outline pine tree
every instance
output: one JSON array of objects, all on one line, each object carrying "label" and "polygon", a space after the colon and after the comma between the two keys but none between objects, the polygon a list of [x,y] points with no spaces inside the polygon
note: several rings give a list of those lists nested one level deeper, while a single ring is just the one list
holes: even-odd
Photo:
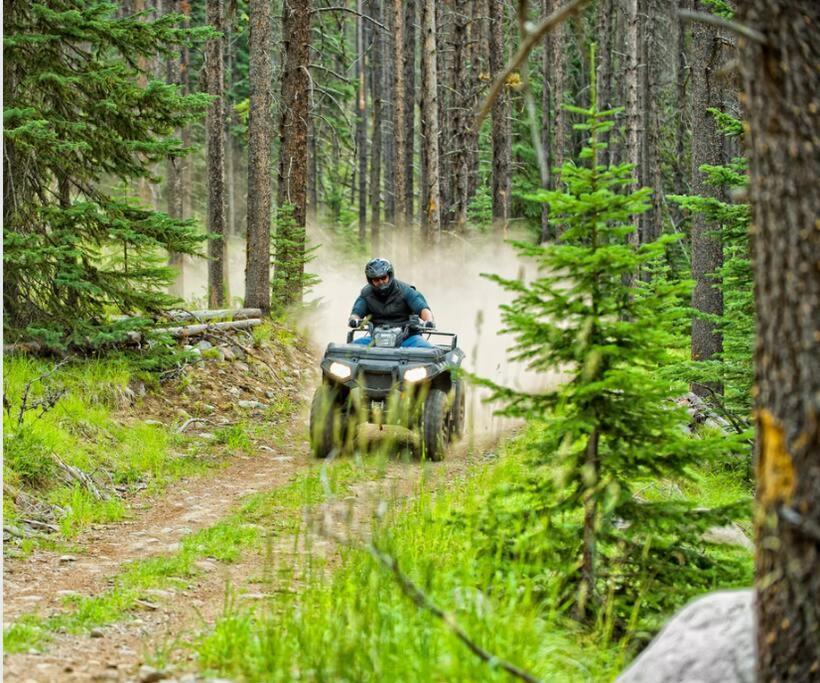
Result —
[{"label": "pine tree", "polygon": [[[729,190],[747,186],[747,164],[743,158],[737,158],[724,165],[702,165],[697,169],[704,177],[703,183],[711,189],[708,196],[688,195],[669,195],[669,199],[696,216],[706,224],[719,227],[722,245],[721,265],[716,278],[722,285],[722,315],[709,318],[723,337],[722,352],[713,360],[701,362],[693,374],[700,386],[719,385],[724,389],[726,406],[731,412],[745,416],[751,413],[753,373],[754,324],[753,280],[749,248],[749,236],[750,213],[748,204],[723,201],[719,196],[727,194]],[[709,114],[714,117],[719,130],[728,137],[741,137],[742,125],[740,121],[715,109],[710,109]]]},{"label": "pine tree", "polygon": [[516,337],[511,356],[539,372],[561,368],[567,377],[558,389],[534,395],[488,383],[493,389],[493,398],[504,403],[503,414],[545,420],[546,430],[535,448],[537,462],[550,468],[535,486],[541,489],[539,518],[549,520],[546,533],[563,544],[556,552],[565,552],[567,599],[575,605],[576,614],[584,619],[605,595],[619,593],[632,604],[651,578],[702,570],[709,561],[699,550],[700,530],[729,514],[730,510],[705,511],[685,502],[647,502],[636,496],[636,483],[646,478],[687,477],[687,465],[709,460],[734,446],[730,437],[693,439],[685,432],[688,417],[673,401],[686,387],[668,378],[673,359],[670,350],[681,343],[675,332],[689,312],[679,303],[692,284],[656,278],[630,285],[630,273],[652,271],[660,261],[671,236],[639,245],[627,238],[636,230],[632,218],[648,210],[649,189],[633,190],[633,165],[602,166],[598,161],[603,145],[598,139],[613,127],[609,112],[596,111],[593,94],[592,109],[566,108],[587,120],[574,128],[590,135],[578,164],[568,161],[559,170],[563,190],[537,192],[532,198],[549,204],[550,220],[558,224],[560,238],[552,245],[517,244],[520,253],[536,262],[539,275],[531,282],[492,277],[516,297],[502,309],[507,332]]},{"label": "pine tree", "polygon": [[[175,59],[181,45],[206,37],[209,31],[178,29],[182,16],[168,13],[151,22],[144,17],[116,16],[114,4],[64,0],[6,4],[4,15],[4,304],[7,335],[45,335],[53,342],[82,342],[107,328],[105,315],[111,308],[130,313],[158,311],[175,303],[173,298],[163,293],[174,273],[167,266],[165,252],[195,254],[202,239],[191,223],[153,210],[122,194],[122,187],[130,181],[149,177],[151,165],[186,153],[173,131],[199,118],[208,104],[204,95],[181,96],[176,85],[148,79],[140,67],[158,54]],[[111,190],[111,179],[123,183]]]}]

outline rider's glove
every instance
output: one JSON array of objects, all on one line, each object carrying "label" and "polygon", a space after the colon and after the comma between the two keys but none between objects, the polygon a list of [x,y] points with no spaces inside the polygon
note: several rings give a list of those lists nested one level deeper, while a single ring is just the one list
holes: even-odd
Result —
[{"label": "rider's glove", "polygon": [[360,320],[358,318],[354,317],[350,317],[348,322],[348,326],[355,329],[359,327]]},{"label": "rider's glove", "polygon": [[425,321],[424,326],[427,329],[434,329],[435,327],[435,323],[433,320],[432,320]]}]

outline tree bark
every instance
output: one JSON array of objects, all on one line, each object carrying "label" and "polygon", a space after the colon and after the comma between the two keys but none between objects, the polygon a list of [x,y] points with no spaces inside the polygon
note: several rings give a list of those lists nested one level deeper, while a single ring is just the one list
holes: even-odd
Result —
[{"label": "tree bark", "polygon": [[[553,108],[552,106],[553,120],[552,126],[554,141],[552,145],[552,161],[553,167],[559,167],[564,163],[569,134],[567,117],[562,107],[564,103],[564,93],[566,89],[564,62],[566,55],[567,47],[566,28],[564,23],[555,27],[550,38],[551,56],[551,76],[550,89],[552,94]],[[562,3],[558,0],[550,0],[548,15],[556,10]]]},{"label": "tree bark", "polygon": [[656,0],[642,0],[643,4],[641,15],[642,28],[640,32],[643,49],[640,106],[644,120],[643,126],[642,165],[641,180],[643,184],[652,188],[651,205],[650,210],[642,214],[642,239],[646,242],[655,241],[661,234],[663,190],[660,162],[660,114],[658,104],[661,94],[660,83],[663,57],[665,50],[663,43],[665,38],[661,31],[664,12],[669,0],[660,0],[661,6],[656,5]]},{"label": "tree bark", "polygon": [[450,3],[437,2],[435,7],[436,11],[435,21],[436,29],[435,44],[437,79],[438,145],[439,207],[440,225],[446,228],[452,222],[452,173],[451,164],[453,148],[454,132],[452,117],[452,99],[454,84],[452,80],[453,72],[449,57],[454,49],[452,38],[452,14],[450,10]]},{"label": "tree bark", "polygon": [[[383,54],[384,36],[380,28],[374,28],[371,33],[372,41],[370,68],[370,79],[372,110],[372,134],[370,178],[371,238],[372,253],[379,253],[380,245],[381,191],[382,121],[382,110]],[[371,16],[381,23],[383,17],[382,0],[371,0]]]},{"label": "tree bark", "polygon": [[469,18],[467,14],[469,2],[465,0],[455,0],[453,8],[453,39],[452,94],[453,100],[452,123],[454,135],[454,146],[451,166],[453,178],[451,196],[456,230],[463,234],[466,230],[468,195],[468,185],[467,181],[471,130],[470,114],[472,110],[472,94],[468,85],[467,61],[468,53],[468,24]]},{"label": "tree bark", "polygon": [[[626,162],[632,164],[637,178],[637,185],[641,186],[641,147],[644,133],[642,125],[643,121],[640,108],[640,84],[639,61],[640,57],[639,26],[639,0],[626,0],[624,9],[625,13],[625,65],[624,82],[626,94],[626,124],[627,128],[626,143]],[[630,240],[638,244],[642,243],[639,217],[635,217],[634,221],[637,225],[636,231],[630,234]]]},{"label": "tree bark", "polygon": [[[509,95],[505,92],[501,92],[493,105],[492,112],[492,208],[494,221],[506,232],[508,225],[510,205],[510,183],[511,143],[509,113]],[[504,0],[489,0],[489,54],[490,80],[494,79],[505,67],[504,35]]]},{"label": "tree bark", "polygon": [[[222,41],[221,36],[206,41],[206,90],[214,99],[208,109],[206,118],[208,173],[208,214],[207,227],[212,236],[208,246],[209,265],[208,270],[208,285],[209,305],[213,308],[223,307],[227,299],[227,275],[225,270],[226,256],[225,227],[225,181],[224,158],[224,83]],[[207,3],[207,23],[218,31],[222,31],[224,10],[222,0],[213,0]]]},{"label": "tree bark", "polygon": [[[718,165],[724,162],[723,137],[716,127],[714,117],[707,110],[711,108],[721,109],[721,96],[717,79],[717,72],[721,65],[721,38],[716,27],[698,22],[693,28],[691,69],[692,83],[691,96],[693,129],[698,133],[692,137],[691,149],[692,163],[692,194],[704,197],[713,197],[724,201],[728,198],[721,190],[707,184],[705,174],[699,170],[702,164]],[[699,314],[723,315],[723,296],[719,276],[715,273],[723,264],[722,244],[719,235],[720,225],[707,221],[702,214],[694,214],[691,230],[692,275],[696,283],[692,295],[692,306]],[[691,351],[693,361],[714,359],[723,349],[722,336],[717,326],[711,321],[695,315],[692,322]],[[691,390],[702,396],[710,395],[709,388],[695,383]],[[706,3],[696,2],[697,10],[706,10]],[[721,387],[710,387],[717,390]]]},{"label": "tree bark", "polygon": [[[487,8],[487,0],[472,0],[472,12],[469,25],[469,38],[471,71],[469,84],[471,98],[469,112],[474,112],[478,102],[479,95],[483,87],[484,79],[482,75],[482,67],[488,42],[485,38],[485,28]],[[468,153],[467,194],[468,204],[475,196],[480,173],[480,159],[478,141],[478,134],[471,122]]]},{"label": "tree bark", "polygon": [[414,167],[415,133],[416,79],[415,63],[416,59],[416,32],[415,28],[417,13],[417,0],[405,0],[404,29],[405,33],[404,50],[404,70],[405,92],[404,104],[405,142],[405,168],[404,175],[405,209],[409,221],[413,221],[414,211]]},{"label": "tree bark", "polygon": [[405,134],[405,113],[404,102],[405,96],[404,73],[404,16],[402,0],[393,0],[393,69],[394,73],[393,86],[393,137],[394,153],[393,160],[395,216],[395,223],[397,227],[404,227],[408,224],[404,192],[405,184],[405,169],[406,157]]},{"label": "tree bark", "polygon": [[[553,62],[554,58],[553,45],[555,39],[553,30],[545,35],[542,57],[542,91],[541,95],[542,113],[541,142],[545,153],[548,176],[546,189],[551,189],[553,181],[553,168],[557,165],[555,161],[555,150],[552,137],[554,125],[555,109],[561,104],[556,99]],[[541,206],[541,219],[540,242],[543,243],[554,237],[549,221],[549,205],[544,202]],[[548,16],[555,8],[555,0],[542,0],[542,16]]]},{"label": "tree bark", "polygon": [[236,207],[236,190],[235,179],[236,175],[235,162],[235,147],[233,137],[231,133],[232,104],[228,96],[231,91],[231,80],[233,76],[233,52],[231,48],[231,20],[227,16],[224,21],[223,52],[226,100],[223,106],[224,122],[226,193],[226,232],[228,236],[238,234]]},{"label": "tree bark", "polygon": [[588,602],[595,597],[597,544],[597,498],[594,489],[598,482],[600,465],[599,452],[599,444],[600,432],[597,425],[588,437],[585,455],[585,463],[586,475],[590,480],[585,484],[586,490],[584,497],[584,511],[581,574],[581,594],[577,603],[577,618],[582,621],[586,614]]},{"label": "tree bark", "polygon": [[[395,224],[395,208],[396,180],[394,170],[395,147],[394,128],[394,93],[395,85],[394,80],[395,68],[394,64],[395,50],[393,44],[386,35],[384,43],[382,74],[383,78],[382,94],[384,111],[382,127],[383,135],[382,141],[383,155],[384,201],[385,223]],[[383,16],[390,32],[388,36],[394,32],[394,11],[390,4],[392,0],[381,0],[385,3]]]},{"label": "tree bark", "polygon": [[820,175],[817,134],[820,125],[817,100],[820,84],[817,66],[820,61],[820,5],[813,0],[749,0],[738,5],[737,21],[764,34],[765,46],[744,37],[737,41],[743,82],[742,99],[749,128],[744,140],[749,161],[749,191],[752,207],[752,259],[755,281],[757,324],[756,370],[757,438],[756,588],[758,680],[784,683],[817,680],[820,670],[820,513],[820,339],[816,328],[820,315],[820,273],[817,260],[820,249],[817,209],[820,204],[817,179]]},{"label": "tree bark", "polygon": [[[597,31],[599,44],[597,74],[598,104],[599,109],[606,110],[615,106],[612,100],[613,89],[612,84],[613,79],[612,56],[613,20],[613,0],[602,0],[598,7],[598,22]],[[609,147],[599,151],[600,163],[608,167],[610,160],[610,150]],[[601,135],[601,141],[608,144],[610,139],[610,132]]]},{"label": "tree bark", "polygon": [[359,180],[358,197],[358,235],[360,243],[364,246],[367,235],[367,138],[366,99],[366,84],[365,79],[366,73],[365,30],[363,14],[364,10],[363,0],[357,0],[357,10],[359,14],[356,25],[357,51],[356,65],[358,89],[357,99],[356,144],[358,159],[358,176]]},{"label": "tree bark", "polygon": [[423,0],[422,9],[422,33],[424,60],[424,66],[422,87],[424,91],[424,106],[422,112],[422,126],[426,161],[425,174],[422,179],[426,187],[426,205],[422,207],[425,214],[425,237],[429,243],[439,240],[441,227],[441,215],[439,165],[439,134],[436,39],[436,0]]},{"label": "tree bark", "polygon": [[[680,17],[676,21],[677,35],[676,49],[677,55],[677,61],[675,77],[676,81],[675,145],[675,157],[673,174],[674,192],[679,195],[688,192],[688,185],[685,179],[689,177],[684,163],[686,142],[689,120],[690,102],[687,94],[688,68],[686,37],[687,33],[687,23]],[[678,0],[678,10],[691,10],[692,0]]]},{"label": "tree bark", "polygon": [[[184,205],[183,180],[182,176],[183,168],[182,158],[177,157],[170,157],[167,163],[167,183],[166,187],[167,197],[167,209],[169,217],[179,220],[183,218]],[[181,298],[184,294],[184,265],[183,255],[172,251],[169,255],[169,264],[175,272],[175,278],[170,288],[170,293]],[[182,91],[182,62],[183,56],[181,52],[169,56],[166,62],[166,82],[176,86]],[[163,7],[164,13],[174,13],[178,11],[178,0],[165,0]],[[182,136],[182,131],[178,130],[177,135]]]},{"label": "tree bark", "polygon": [[[307,141],[310,83],[308,71],[310,46],[310,0],[289,0],[283,6],[283,47],[285,56],[281,87],[280,141],[277,202],[280,211],[277,229],[274,283],[278,305],[284,306],[301,302],[304,282],[306,208]],[[282,210],[288,207],[291,211],[290,217]]]},{"label": "tree bark", "polygon": [[273,62],[271,49],[273,30],[271,7],[269,0],[249,0],[249,74],[248,169],[248,198],[245,285],[245,306],[259,308],[267,314],[271,307],[270,286],[270,232],[272,204],[272,168],[271,149],[273,134],[272,104],[273,100]]}]

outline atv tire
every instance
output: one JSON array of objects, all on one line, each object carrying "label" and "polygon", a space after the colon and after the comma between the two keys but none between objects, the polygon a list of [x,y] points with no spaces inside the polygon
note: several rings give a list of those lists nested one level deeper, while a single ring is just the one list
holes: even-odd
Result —
[{"label": "atv tire", "polygon": [[457,438],[462,437],[465,429],[466,411],[465,389],[463,380],[457,379],[454,384],[453,402],[450,411],[450,432],[452,437]]},{"label": "atv tire", "polygon": [[342,450],[345,444],[345,420],[346,416],[339,401],[339,391],[322,383],[315,391],[311,406],[310,417],[310,442],[314,456],[321,459],[327,458],[336,450]]},{"label": "atv tire", "polygon": [[443,459],[449,441],[450,431],[449,407],[447,394],[439,389],[431,389],[426,397],[421,416],[421,458],[432,461],[439,461]]}]

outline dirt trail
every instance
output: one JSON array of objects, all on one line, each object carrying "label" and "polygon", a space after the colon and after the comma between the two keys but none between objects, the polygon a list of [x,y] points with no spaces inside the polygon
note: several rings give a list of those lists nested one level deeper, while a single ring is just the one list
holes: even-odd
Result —
[{"label": "dirt trail", "polygon": [[[6,561],[4,587],[4,620],[6,625],[20,614],[36,610],[45,616],[65,609],[61,600],[72,592],[85,596],[98,595],[109,587],[107,580],[127,561],[175,551],[182,536],[212,524],[228,514],[246,494],[282,485],[313,462],[307,445],[297,437],[292,443],[281,445],[278,453],[262,452],[254,456],[236,456],[229,466],[214,475],[182,482],[164,495],[150,501],[127,522],[94,529],[77,540],[83,551],[69,561],[54,552],[37,551],[29,558]],[[223,611],[227,583],[246,601],[266,598],[260,575],[265,558],[253,551],[230,565],[206,558],[196,564],[203,571],[183,589],[146,590],[151,602],[128,618],[83,635],[57,634],[43,654],[17,654],[4,657],[4,681],[139,681],[139,668],[160,646],[174,653],[175,671],[195,671],[195,665],[178,658],[185,650],[185,640],[210,626]],[[299,568],[299,556],[307,552],[323,555],[332,564],[336,545],[316,530],[330,519],[337,534],[366,534],[376,505],[383,500],[402,501],[415,492],[422,475],[434,486],[449,482],[463,474],[474,460],[492,448],[493,439],[485,437],[482,444],[457,443],[442,463],[422,465],[416,462],[389,462],[383,476],[354,485],[353,493],[308,511],[311,520],[298,536],[286,534],[276,537],[274,552],[278,561]],[[304,434],[304,414],[294,418],[289,434]],[[193,674],[176,674],[184,682],[200,680]]]}]

